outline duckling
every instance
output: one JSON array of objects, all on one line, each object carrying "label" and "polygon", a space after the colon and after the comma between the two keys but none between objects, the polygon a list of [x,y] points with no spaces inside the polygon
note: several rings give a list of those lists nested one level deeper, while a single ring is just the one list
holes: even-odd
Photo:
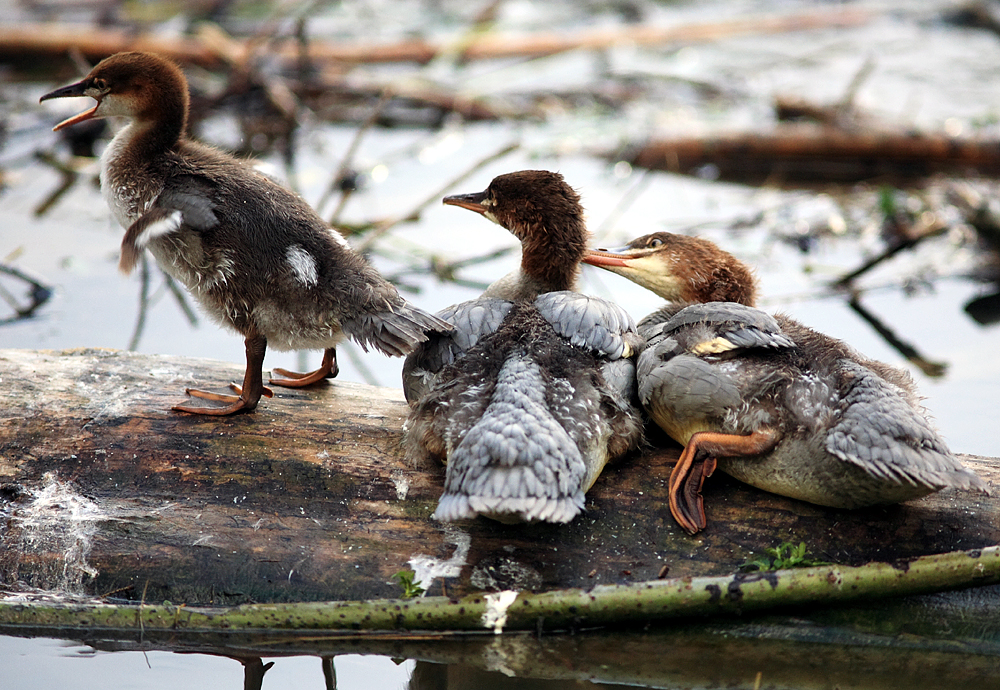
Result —
[{"label": "duckling", "polygon": [[680,525],[692,535],[707,526],[700,487],[716,467],[739,480],[768,491],[825,506],[849,508],[898,503],[950,487],[988,492],[984,481],[957,461],[924,415],[912,380],[906,372],[867,358],[840,341],[810,329],[781,314],[773,316],[755,308],[756,282],[749,268],[707,240],[661,232],[637,238],[620,250],[590,250],[582,261],[620,274],[670,302],[641,321],[637,329],[648,342],[637,363],[638,391],[642,405],[656,423],[685,448],[669,479],[670,510]]},{"label": "duckling", "polygon": [[530,170],[497,176],[483,192],[446,197],[443,204],[469,209],[504,227],[521,241],[522,257],[519,269],[490,285],[480,298],[453,306],[437,314],[455,325],[454,332],[433,338],[406,358],[403,373],[405,395],[412,408],[404,429],[407,454],[414,460],[436,458],[447,462],[445,489],[433,517],[446,522],[482,515],[504,522],[568,522],[584,509],[584,496],[607,463],[637,446],[642,438],[642,417],[634,403],[635,367],[632,356],[642,346],[631,317],[616,304],[573,292],[588,238],[579,196],[556,172]]},{"label": "duckling", "polygon": [[253,410],[262,395],[271,396],[262,379],[262,366],[267,345],[280,350],[325,349],[321,367],[308,375],[275,368],[270,385],[302,388],[338,374],[335,345],[348,335],[367,351],[370,346],[388,355],[403,356],[433,333],[450,332],[449,324],[412,306],[300,198],[238,158],[186,138],[189,102],[188,86],[182,70],[173,62],[151,53],[125,51],[102,60],[83,80],[44,95],[41,99],[88,96],[98,101],[94,107],[56,125],[55,130],[97,118],[122,117],[128,121],[102,154],[101,188],[114,217],[126,230],[121,247],[120,270],[128,275],[147,248],[164,271],[183,284],[212,319],[244,336],[247,366],[242,386],[230,384],[237,396],[187,389],[189,395],[225,405],[178,404],[172,409],[193,414],[224,415]]}]

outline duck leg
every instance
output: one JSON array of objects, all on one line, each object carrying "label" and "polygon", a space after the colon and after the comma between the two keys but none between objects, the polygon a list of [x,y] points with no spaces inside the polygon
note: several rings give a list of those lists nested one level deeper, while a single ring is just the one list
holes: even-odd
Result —
[{"label": "duck leg", "polygon": [[692,435],[671,474],[669,482],[669,505],[672,514],[683,529],[693,535],[707,526],[701,490],[705,479],[713,473],[717,464],[717,458],[758,455],[770,451],[778,442],[779,434],[773,429],[760,429],[749,435],[737,435],[712,432],[699,432]]},{"label": "duck leg", "polygon": [[279,379],[273,378],[269,379],[269,384],[280,386],[294,388],[306,387],[327,378],[335,378],[339,372],[335,348],[327,348],[324,353],[323,361],[319,369],[308,373],[300,373],[278,368],[273,369],[273,373],[285,377]]},{"label": "duck leg", "polygon": [[262,385],[262,368],[267,342],[264,336],[254,333],[246,337],[245,342],[247,365],[242,386],[230,384],[231,389],[238,395],[223,394],[187,388],[185,392],[189,395],[206,400],[228,403],[225,407],[199,407],[183,404],[173,406],[172,410],[196,414],[222,416],[244,411],[250,411],[255,408],[261,396],[271,397],[274,393]]}]

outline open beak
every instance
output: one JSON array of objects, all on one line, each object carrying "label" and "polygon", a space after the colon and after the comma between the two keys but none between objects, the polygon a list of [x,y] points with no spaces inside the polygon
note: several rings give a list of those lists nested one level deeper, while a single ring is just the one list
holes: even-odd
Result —
[{"label": "open beak", "polygon": [[443,199],[443,204],[457,206],[463,208],[485,215],[490,209],[490,207],[482,203],[486,198],[486,191],[476,193],[448,196]]},{"label": "open beak", "polygon": [[[40,102],[56,98],[88,96],[87,91],[91,88],[89,80],[85,80],[57,89],[41,97]],[[100,105],[99,99],[97,103],[93,108],[67,119],[59,123],[53,127],[53,131],[58,131],[66,127],[91,119],[95,116]]]}]

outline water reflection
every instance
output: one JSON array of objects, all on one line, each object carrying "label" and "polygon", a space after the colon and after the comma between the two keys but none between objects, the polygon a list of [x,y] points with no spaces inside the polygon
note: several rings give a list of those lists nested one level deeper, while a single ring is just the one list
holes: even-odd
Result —
[{"label": "water reflection", "polygon": [[[223,671],[218,688],[238,688],[257,689],[280,686],[294,670],[297,687],[397,689],[405,679],[408,690],[477,690],[481,688],[559,690],[588,682],[588,687],[743,688],[914,690],[948,687],[995,687],[1000,640],[994,631],[991,642],[935,639],[913,635],[902,638],[787,619],[772,618],[738,624],[688,625],[646,631],[543,636],[515,635],[422,639],[391,634],[345,640],[343,635],[233,635],[221,640],[153,638],[138,642],[102,639],[100,633],[88,633],[86,643],[95,650],[123,652],[127,650],[173,650],[183,654],[184,687],[205,686],[197,680],[209,657],[224,657],[241,663],[243,673]],[[144,687],[167,687],[157,682],[157,668],[163,668],[162,654],[153,657],[152,672],[143,675]],[[87,665],[77,667],[81,687],[90,687]],[[124,665],[128,654],[120,653],[111,657]],[[30,687],[16,683],[7,690]]]},{"label": "water reflection", "polygon": [[10,311],[0,311],[0,326],[19,320],[29,318],[52,297],[53,289],[42,282],[40,278],[33,277],[26,272],[11,265],[0,263],[0,297]]}]

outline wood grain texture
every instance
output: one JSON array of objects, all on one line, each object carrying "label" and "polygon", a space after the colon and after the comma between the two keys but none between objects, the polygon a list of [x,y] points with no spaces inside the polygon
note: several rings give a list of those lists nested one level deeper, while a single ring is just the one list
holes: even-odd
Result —
[{"label": "wood grain texture", "polygon": [[[690,538],[673,522],[666,505],[667,477],[680,449],[674,446],[629,457],[607,468],[587,497],[587,512],[570,524],[505,526],[483,519],[445,526],[429,519],[442,488],[444,470],[438,466],[409,467],[403,460],[400,437],[407,410],[401,391],[333,381],[312,390],[279,390],[253,413],[226,418],[202,418],[169,411],[189,384],[218,390],[242,376],[242,364],[97,350],[54,352],[0,350],[0,582],[8,589],[66,588],[133,601],[216,604],[386,598],[401,592],[391,575],[414,567],[430,594],[460,595],[478,590],[525,589],[536,591],[656,579],[666,565],[671,577],[725,574],[783,541],[806,542],[814,558],[852,565],[1000,544],[1000,500],[976,494],[945,492],[903,505],[854,511],[832,510],[768,494],[716,474],[705,486],[709,529]],[[1000,486],[1000,470],[994,459],[967,457],[962,459],[996,488]]]}]

